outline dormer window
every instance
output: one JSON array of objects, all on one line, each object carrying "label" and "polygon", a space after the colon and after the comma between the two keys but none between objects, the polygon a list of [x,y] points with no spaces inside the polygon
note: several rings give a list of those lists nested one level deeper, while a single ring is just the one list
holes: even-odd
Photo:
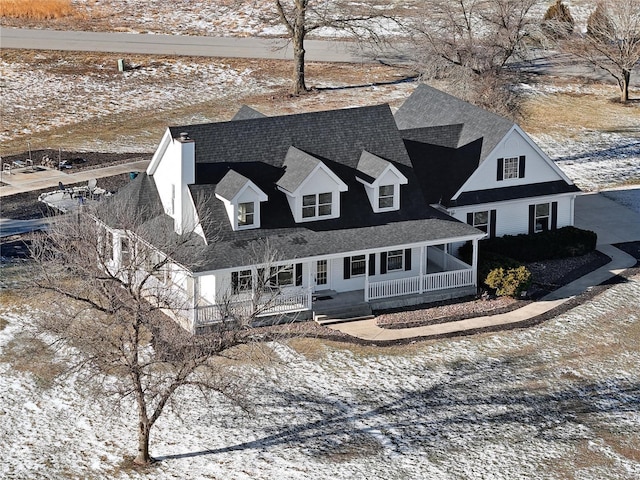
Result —
[{"label": "dormer window", "polygon": [[387,161],[368,152],[364,151],[361,156],[357,168],[356,179],[363,184],[371,205],[373,212],[378,213],[392,211],[400,209],[400,186],[408,183],[407,179],[394,165]]},{"label": "dormer window", "polygon": [[394,207],[394,199],[395,185],[383,185],[379,187],[378,203],[379,209],[389,209]]},{"label": "dormer window", "polygon": [[260,203],[268,200],[267,196],[257,185],[247,178],[233,170],[229,170],[216,186],[215,196],[223,202],[233,230],[238,230],[256,228],[260,228]]},{"label": "dormer window", "polygon": [[284,175],[278,180],[276,184],[279,190],[285,194],[294,219],[296,223],[337,218],[340,216],[340,193],[347,191],[347,186],[330,168],[317,158],[292,146],[288,151],[283,165],[285,169]]},{"label": "dormer window", "polygon": [[316,217],[331,216],[332,212],[332,195],[331,191],[326,193],[322,193],[309,195],[304,195],[303,198],[302,214],[303,218],[311,218]]},{"label": "dormer window", "polygon": [[254,224],[255,203],[253,202],[238,203],[238,226],[241,227],[253,226]]}]

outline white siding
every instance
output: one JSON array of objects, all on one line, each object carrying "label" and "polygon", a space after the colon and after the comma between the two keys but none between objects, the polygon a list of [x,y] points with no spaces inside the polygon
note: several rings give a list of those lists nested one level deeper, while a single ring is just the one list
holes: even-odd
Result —
[{"label": "white siding", "polygon": [[572,195],[566,195],[562,196],[537,197],[516,201],[452,208],[450,212],[452,216],[461,221],[467,223],[467,213],[496,209],[496,236],[526,234],[529,232],[529,205],[545,203],[558,202],[557,223],[558,228],[565,226],[573,225],[573,218],[572,214],[573,204]]},{"label": "white siding", "polygon": [[[164,209],[174,220],[175,231],[179,233],[192,229],[195,221],[195,214],[193,202],[187,185],[195,183],[195,142],[168,141],[167,146],[158,162],[153,174],[154,180]],[[175,196],[172,200],[173,193]]]},{"label": "white siding", "polygon": [[[553,163],[550,159],[540,152],[531,139],[518,129],[513,129],[505,137],[491,154],[487,157],[454,197],[454,200],[460,192],[473,191],[554,181],[563,179],[568,180]],[[525,155],[525,174],[524,178],[497,180],[498,158],[520,157]]]}]

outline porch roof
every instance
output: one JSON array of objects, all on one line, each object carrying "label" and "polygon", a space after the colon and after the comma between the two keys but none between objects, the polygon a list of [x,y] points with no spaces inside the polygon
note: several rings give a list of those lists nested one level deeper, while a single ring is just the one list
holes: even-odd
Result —
[{"label": "porch roof", "polygon": [[243,231],[241,236],[227,237],[222,236],[205,250],[204,256],[197,265],[189,257],[188,252],[175,259],[199,272],[245,266],[264,262],[260,258],[256,258],[256,253],[264,249],[264,243],[267,239],[269,246],[274,249],[282,260],[334,255],[420,243],[446,243],[454,239],[465,240],[482,237],[484,233],[466,224],[446,218],[431,218],[427,219],[398,221],[379,225],[349,228],[337,230],[315,230],[303,227],[280,229],[264,229]]}]

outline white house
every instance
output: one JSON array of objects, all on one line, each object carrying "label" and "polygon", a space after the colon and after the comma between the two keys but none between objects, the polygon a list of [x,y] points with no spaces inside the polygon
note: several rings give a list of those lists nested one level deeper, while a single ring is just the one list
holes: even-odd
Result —
[{"label": "white house", "polygon": [[[559,227],[573,222],[573,198],[578,190],[518,126],[423,85],[412,94],[394,118],[388,105],[269,117],[244,106],[232,121],[168,128],[148,168],[129,187],[140,207],[154,213],[152,221],[163,222],[177,234],[196,231],[203,245],[197,258],[174,251],[161,281],[177,290],[190,305],[178,321],[192,333],[220,320],[229,304],[250,309],[265,321],[284,314],[307,318],[330,311],[336,300],[365,307],[367,311],[474,294],[477,289],[477,242],[488,234],[519,233]],[[112,227],[115,264],[132,247],[128,234]],[[471,266],[454,256],[455,246],[465,242],[474,244]],[[267,243],[278,259],[258,255]],[[153,249],[153,237],[139,240]],[[444,113],[441,119],[431,118],[440,108]],[[494,132],[485,118],[495,119]],[[158,251],[153,254],[162,257],[167,252]]]},{"label": "white house", "polygon": [[428,203],[443,208],[455,218],[475,226],[493,236],[540,232],[574,224],[574,201],[580,190],[573,183],[518,125],[509,120],[477,107],[426,85],[420,85],[396,113],[395,117],[416,171],[425,188]]}]

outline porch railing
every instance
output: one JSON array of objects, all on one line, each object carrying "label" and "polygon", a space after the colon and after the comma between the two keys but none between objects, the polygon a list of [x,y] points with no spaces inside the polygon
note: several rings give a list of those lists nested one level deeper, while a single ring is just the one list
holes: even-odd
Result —
[{"label": "porch railing", "polygon": [[464,269],[410,277],[401,279],[376,282],[369,283],[369,300],[405,295],[417,294],[446,289],[473,285],[473,269]]},{"label": "porch railing", "polygon": [[312,301],[312,291],[307,289],[290,292],[283,292],[269,298],[264,301],[254,301],[250,299],[227,302],[223,304],[208,305],[196,307],[196,325],[202,325],[219,322],[229,317],[241,317],[247,319],[278,315],[303,311],[311,309]]}]

